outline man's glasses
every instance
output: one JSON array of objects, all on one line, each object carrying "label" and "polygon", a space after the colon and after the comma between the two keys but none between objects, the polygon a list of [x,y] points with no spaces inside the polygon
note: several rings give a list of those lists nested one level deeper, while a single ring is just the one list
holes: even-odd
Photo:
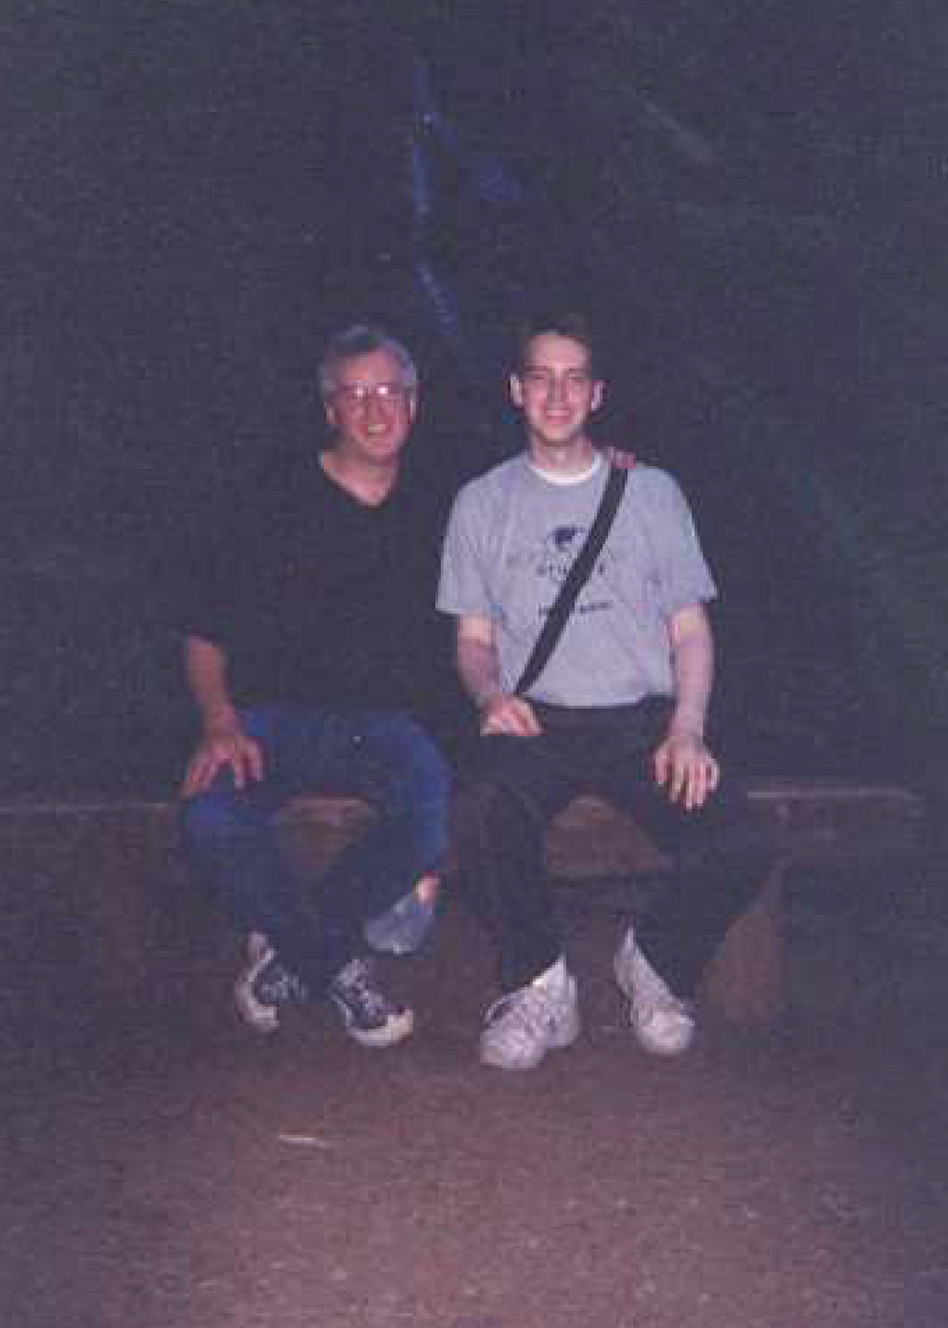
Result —
[{"label": "man's glasses", "polygon": [[348,408],[359,408],[364,406],[371,400],[377,403],[387,404],[401,404],[412,389],[400,382],[384,382],[373,385],[361,384],[347,384],[336,387],[333,394],[336,401]]}]

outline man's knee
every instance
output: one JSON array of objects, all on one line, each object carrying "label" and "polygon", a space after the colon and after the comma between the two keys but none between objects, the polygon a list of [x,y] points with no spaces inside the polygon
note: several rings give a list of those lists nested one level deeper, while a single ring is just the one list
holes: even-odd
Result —
[{"label": "man's knee", "polygon": [[424,787],[429,796],[437,796],[447,799],[451,784],[451,770],[447,759],[432,739],[420,729],[416,729],[415,736],[409,747],[407,764],[408,772],[413,781]]},{"label": "man's knee", "polygon": [[396,716],[391,720],[386,736],[386,755],[382,762],[390,789],[397,801],[406,800],[410,803],[434,804],[439,803],[446,804],[451,786],[451,770],[447,759],[432,738],[408,716]]},{"label": "man's knee", "polygon": [[179,819],[182,832],[186,842],[193,846],[217,843],[228,840],[239,832],[246,819],[244,806],[247,796],[246,792],[237,790],[230,772],[222,772],[211,788],[183,801],[180,806]]}]

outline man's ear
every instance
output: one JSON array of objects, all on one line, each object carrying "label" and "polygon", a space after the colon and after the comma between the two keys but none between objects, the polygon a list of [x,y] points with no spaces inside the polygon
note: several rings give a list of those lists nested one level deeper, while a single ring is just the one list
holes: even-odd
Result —
[{"label": "man's ear", "polygon": [[329,400],[323,398],[323,406],[325,418],[330,429],[333,433],[337,431],[337,417],[335,409]]},{"label": "man's ear", "polygon": [[603,380],[594,380],[590,411],[595,411],[599,409],[604,398],[604,384]]},{"label": "man's ear", "polygon": [[509,391],[512,402],[517,408],[522,408],[523,404],[523,389],[521,379],[516,373],[511,373],[509,377]]}]

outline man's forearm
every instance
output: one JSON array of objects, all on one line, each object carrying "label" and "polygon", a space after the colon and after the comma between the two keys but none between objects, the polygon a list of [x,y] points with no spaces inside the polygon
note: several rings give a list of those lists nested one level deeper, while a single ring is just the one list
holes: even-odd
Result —
[{"label": "man's forearm", "polygon": [[672,730],[692,734],[703,739],[714,674],[714,649],[712,635],[704,609],[686,610],[672,625],[671,635],[675,691],[675,708],[671,723]]},{"label": "man's forearm", "polygon": [[223,649],[202,637],[188,636],[185,647],[187,679],[193,699],[206,729],[222,723],[229,724],[235,722],[236,716],[228,680],[227,656]]},{"label": "man's forearm", "polygon": [[492,698],[502,691],[497,650],[495,645],[461,637],[457,644],[457,666],[462,685],[479,710]]}]

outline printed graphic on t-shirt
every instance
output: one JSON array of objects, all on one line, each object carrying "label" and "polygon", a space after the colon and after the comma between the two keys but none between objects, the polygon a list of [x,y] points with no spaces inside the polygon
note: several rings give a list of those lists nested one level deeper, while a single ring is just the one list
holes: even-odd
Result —
[{"label": "printed graphic on t-shirt", "polygon": [[[588,527],[576,525],[558,525],[544,539],[540,551],[528,556],[525,560],[541,583],[538,616],[541,620],[551,612],[557,594],[588,537]],[[574,614],[587,614],[608,611],[616,606],[612,593],[604,594],[606,587],[605,579],[611,564],[615,562],[615,553],[606,548],[600,554],[574,609]],[[548,583],[545,589],[542,583]]]}]

